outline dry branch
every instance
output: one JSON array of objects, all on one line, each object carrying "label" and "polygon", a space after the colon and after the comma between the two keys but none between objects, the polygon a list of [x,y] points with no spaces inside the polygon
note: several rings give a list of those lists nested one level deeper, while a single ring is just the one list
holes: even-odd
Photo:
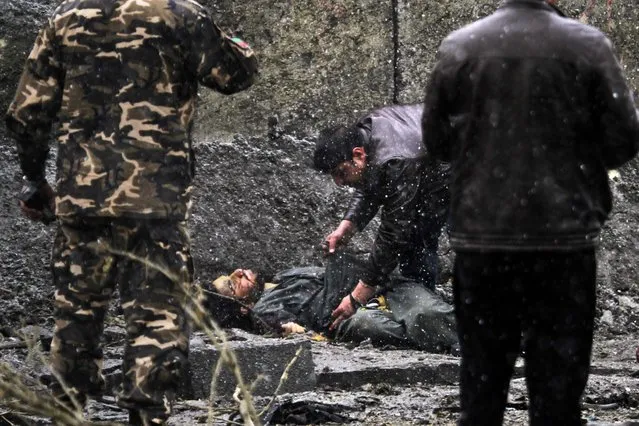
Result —
[{"label": "dry branch", "polygon": [[[244,410],[240,410],[244,423],[259,426],[261,422],[254,406],[252,396],[244,381],[235,353],[228,346],[228,341],[224,332],[219,326],[208,314],[198,299],[193,297],[186,278],[187,271],[182,271],[184,276],[180,277],[163,267],[131,253],[114,249],[104,242],[95,245],[94,249],[99,252],[105,252],[130,259],[141,263],[159,272],[172,281],[179,284],[181,289],[190,303],[185,304],[184,309],[193,322],[203,330],[220,354],[220,359],[233,375],[242,396]],[[216,376],[211,380],[217,380]]]}]

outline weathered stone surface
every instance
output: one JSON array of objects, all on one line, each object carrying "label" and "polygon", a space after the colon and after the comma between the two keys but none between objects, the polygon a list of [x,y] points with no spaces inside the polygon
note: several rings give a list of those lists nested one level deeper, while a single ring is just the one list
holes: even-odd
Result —
[{"label": "weathered stone surface", "polygon": [[[238,330],[234,330],[234,338],[228,344],[228,348],[235,352],[244,382],[249,386],[259,378],[253,392],[254,395],[274,395],[283,373],[290,363],[288,379],[281,384],[280,393],[295,393],[315,389],[316,381],[310,341],[302,339],[282,339],[264,338],[252,335],[243,337],[244,333]],[[191,340],[191,345],[189,357],[190,367],[190,389],[185,389],[183,397],[200,399],[209,397],[210,392],[212,375],[219,358],[219,353],[213,345],[205,342],[202,337],[194,336]],[[223,368],[216,383],[216,396],[227,397],[232,396],[237,384],[233,375],[227,368]],[[291,362],[299,348],[303,348],[295,363]]]},{"label": "weathered stone surface", "polygon": [[385,384],[385,385],[422,383],[432,385],[451,385],[458,382],[459,372],[459,358],[410,350],[390,350],[384,351],[374,350],[370,347],[348,349],[342,346],[332,346],[313,345],[313,357],[316,367],[317,382],[318,386],[328,386],[345,389],[351,389],[367,384]]},{"label": "weathered stone surface", "polygon": [[397,34],[399,54],[398,66],[400,78],[397,89],[399,103],[413,103],[422,101],[429,73],[435,63],[437,49],[440,43],[448,33],[492,12],[497,3],[467,2],[451,0],[398,0],[397,15],[398,27]]},{"label": "weathered stone surface", "polygon": [[260,61],[261,75],[258,84],[245,93],[225,99],[211,92],[202,92],[203,107],[197,132],[211,137],[219,130],[254,135],[266,132],[268,117],[277,117],[282,128],[288,132],[294,131],[313,132],[318,124],[343,119],[353,119],[362,111],[391,101],[393,80],[392,3],[369,0],[311,0],[303,2],[256,0],[241,2],[226,0],[206,0],[201,3],[210,8],[221,27],[239,32],[255,49]]},{"label": "weathered stone surface", "polygon": [[[294,266],[323,263],[317,245],[339,222],[349,193],[336,188],[328,178],[319,175],[308,168],[316,131],[327,122],[353,118],[372,106],[393,102],[420,102],[438,43],[448,32],[494,10],[497,2],[402,0],[383,2],[347,0],[314,0],[303,2],[253,0],[242,2],[206,0],[207,5],[222,27],[238,30],[256,49],[261,61],[261,80],[248,92],[227,98],[203,88],[195,139],[198,162],[196,202],[191,225],[197,279],[206,280],[237,267],[252,267],[267,277],[283,269]],[[33,323],[50,325],[52,291],[48,263],[54,230],[21,218],[15,200],[20,178],[13,143],[4,136],[4,124],[0,121],[0,241],[3,252],[0,268],[1,321],[8,324]],[[616,208],[604,233],[600,261],[600,315],[609,312],[599,331],[622,334],[639,330],[639,312],[620,297],[639,300],[635,283],[639,275],[637,258],[639,213],[639,171],[636,161],[620,170],[613,182]],[[58,0],[0,0],[0,112],[5,110],[13,94],[21,69],[38,29]],[[627,76],[636,89],[639,85],[639,11],[634,0],[613,0],[610,18],[605,0],[560,0],[568,15],[586,20],[610,34],[625,65]],[[374,223],[366,234],[351,243],[360,253],[370,248]],[[443,278],[449,277],[451,252],[444,260]],[[278,123],[272,122],[269,136],[267,120],[277,115]],[[48,166],[50,182],[54,180],[52,160]]]},{"label": "weathered stone surface", "polygon": [[[312,349],[318,386],[328,386],[341,389],[353,389],[365,384],[410,385],[421,383],[426,386],[437,385],[453,385],[459,383],[459,368],[460,358],[446,355],[433,354],[414,350],[379,350],[366,345],[352,349],[339,345],[330,345],[314,342]],[[591,364],[591,375],[629,377],[636,373],[636,364],[630,360],[607,360],[597,359]],[[519,358],[516,363],[513,378],[520,378],[524,376],[524,360]]]},{"label": "weathered stone surface", "polygon": [[[430,71],[435,63],[437,49],[440,43],[448,33],[491,13],[499,6],[500,2],[473,2],[449,0],[397,0],[397,33],[399,56],[398,65],[400,77],[397,89],[399,102],[404,103],[420,102],[423,98],[423,94]],[[636,47],[639,28],[636,24],[639,20],[639,9],[634,1],[611,0],[559,0],[558,5],[568,16],[597,27],[610,37],[616,47],[630,83],[635,89],[639,88],[639,52]]]}]

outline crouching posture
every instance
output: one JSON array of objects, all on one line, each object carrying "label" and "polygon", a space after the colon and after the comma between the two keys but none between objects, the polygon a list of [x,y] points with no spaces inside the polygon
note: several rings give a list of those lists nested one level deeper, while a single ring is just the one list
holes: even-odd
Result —
[{"label": "crouching posture", "polygon": [[395,105],[374,110],[348,126],[341,125],[323,130],[317,140],[314,155],[314,165],[316,169],[331,176],[338,186],[351,186],[355,189],[348,209],[338,227],[325,238],[324,245],[327,255],[332,254],[336,248],[347,244],[354,234],[364,229],[380,210],[380,226],[365,269],[349,293],[336,303],[333,314],[335,327],[355,313],[353,301],[362,304],[372,296],[374,287],[386,281],[387,276],[397,268],[401,275],[420,282],[427,288],[433,289],[437,280],[437,259],[438,239],[445,225],[448,202],[447,178],[449,173],[449,164],[435,161],[428,153],[422,141],[429,136],[422,133],[420,124],[423,111],[423,105]]}]

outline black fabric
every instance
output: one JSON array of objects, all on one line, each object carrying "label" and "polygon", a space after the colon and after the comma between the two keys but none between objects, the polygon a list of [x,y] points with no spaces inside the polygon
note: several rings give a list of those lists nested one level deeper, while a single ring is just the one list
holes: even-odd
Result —
[{"label": "black fabric", "polygon": [[535,426],[580,425],[580,397],[587,382],[592,343],[596,293],[596,266],[594,250],[589,249],[572,253],[554,252],[528,253],[491,253],[459,252],[456,257],[453,284],[456,314],[462,357],[460,376],[461,425],[500,425],[503,419],[509,384],[522,339],[526,381],[529,393],[530,425]]},{"label": "black fabric", "polygon": [[399,276],[391,276],[392,282],[383,293],[388,309],[366,308],[360,309],[351,317],[346,320],[339,326],[335,339],[339,341],[359,343],[365,340],[369,339],[374,346],[392,346],[400,348],[410,348],[439,353],[450,353],[457,354],[458,346],[453,308],[432,291],[416,281]]},{"label": "black fabric", "polygon": [[[251,310],[246,305],[232,298],[217,293],[214,288],[210,290],[202,290],[205,294],[203,305],[206,311],[210,313],[213,320],[222,328],[237,328],[249,331],[255,330],[256,325],[247,313]],[[263,331],[268,333],[268,330]]]},{"label": "black fabric", "polygon": [[412,105],[394,105],[378,109],[371,112],[359,119],[356,126],[359,128],[367,155],[367,161],[375,166],[381,166],[392,159],[423,159],[427,157],[426,147],[423,143],[420,124],[424,105],[414,104]]},{"label": "black fabric", "polygon": [[[375,110],[360,119],[358,123],[367,157],[367,165],[362,181],[357,186],[344,219],[353,222],[359,230],[364,229],[381,208],[380,226],[365,274],[359,278],[371,285],[381,285],[399,263],[402,275],[421,280],[425,285],[433,287],[436,279],[436,269],[431,262],[425,262],[422,258],[436,255],[437,239],[441,232],[449,200],[447,186],[450,165],[437,162],[429,156],[423,143],[420,123],[423,105],[398,105]],[[426,268],[417,265],[429,264]]]},{"label": "black fabric", "polygon": [[423,131],[430,154],[441,160],[452,161],[450,220],[451,245],[457,250],[570,250],[594,246],[613,204],[606,170],[619,167],[635,156],[639,147],[639,115],[611,43],[599,30],[561,16],[543,0],[510,0],[491,15],[451,34],[440,44],[438,61],[431,74],[426,92]]},{"label": "black fabric", "polygon": [[338,327],[335,339],[337,341],[354,343],[358,344],[369,339],[372,345],[378,347],[383,347],[388,346],[398,348],[407,348],[411,347],[412,341],[408,338],[405,325],[394,318],[393,313],[387,310],[373,309],[363,309],[357,311],[354,315],[342,322]]},{"label": "black fabric", "polygon": [[271,410],[264,416],[263,421],[266,426],[271,425],[311,425],[328,423],[333,424],[341,424],[353,422],[354,420],[342,412],[354,410],[354,408],[339,404],[329,404],[313,401],[297,401],[285,400],[275,404]]},{"label": "black fabric", "polygon": [[363,266],[361,261],[354,256],[344,252],[339,252],[327,258],[327,268],[315,267],[294,268],[277,274],[272,281],[278,285],[275,289],[265,292],[252,309],[252,315],[269,324],[277,327],[286,322],[295,322],[309,329],[320,332],[327,330],[331,322],[331,313],[338,306],[340,302],[355,286]]},{"label": "black fabric", "polygon": [[394,321],[403,325],[410,347],[430,352],[437,352],[456,353],[457,342],[456,325],[453,306],[447,303],[430,289],[426,288],[419,283],[401,276],[395,276],[388,291],[384,293],[388,306],[392,313]]},{"label": "black fabric", "polygon": [[326,269],[318,267],[295,268],[278,274],[274,279],[278,286],[264,294],[255,305],[251,314],[254,322],[259,319],[275,327],[287,322],[295,322],[313,331],[327,333],[337,341],[358,343],[369,338],[375,346],[408,347],[433,352],[451,352],[457,344],[454,315],[452,307],[418,281],[393,274],[390,278],[391,283],[380,291],[387,301],[389,311],[367,308],[357,310],[355,314],[340,325],[334,335],[328,331],[332,312],[356,284],[364,263],[351,254],[342,252],[329,258]]}]

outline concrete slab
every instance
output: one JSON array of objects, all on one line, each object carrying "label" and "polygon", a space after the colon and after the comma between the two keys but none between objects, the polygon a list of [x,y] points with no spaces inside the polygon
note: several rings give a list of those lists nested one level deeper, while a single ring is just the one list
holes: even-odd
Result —
[{"label": "concrete slab", "polygon": [[447,385],[456,383],[458,379],[459,363],[459,358],[443,355],[433,354],[412,350],[380,350],[367,346],[350,349],[344,346],[333,345],[324,343],[313,343],[313,357],[316,368],[317,386],[327,386],[344,389],[351,389],[368,383],[402,384],[426,383]]},{"label": "concrete slab", "polygon": [[[229,343],[230,349],[234,351],[245,383],[252,384],[259,376],[263,377],[256,384],[253,395],[273,395],[280,382],[280,378],[300,347],[303,349],[296,362],[290,367],[288,380],[281,386],[280,393],[294,393],[312,390],[316,387],[315,367],[313,361],[311,350],[311,342],[304,339],[282,339],[266,338],[250,334],[237,330],[232,330],[232,339]],[[192,338],[189,358],[190,362],[190,383],[185,384],[181,397],[191,399],[201,399],[209,396],[213,371],[219,358],[219,353],[213,345],[206,342],[204,334],[196,333]],[[225,399],[231,397],[236,387],[237,383],[233,375],[228,369],[224,368],[218,379],[215,394]]]},{"label": "concrete slab", "polygon": [[[238,330],[231,330],[229,345],[237,356],[245,382],[252,383],[260,374],[264,377],[256,386],[254,394],[258,396],[272,396],[277,387],[282,373],[301,346],[303,351],[295,364],[291,367],[288,380],[280,389],[280,393],[298,393],[326,388],[350,390],[369,384],[408,386],[418,384],[434,386],[452,386],[458,384],[460,358],[445,355],[433,354],[415,350],[381,350],[368,345],[351,348],[331,343],[310,341],[306,335],[289,339],[267,338]],[[194,333],[191,340],[190,370],[186,376],[191,378],[185,382],[180,392],[180,397],[186,399],[199,399],[208,398],[212,373],[218,359],[218,352],[212,344],[207,343],[203,333]],[[614,377],[631,379],[639,374],[639,368],[633,360],[595,360],[591,366],[591,376]],[[110,350],[104,367],[109,389],[115,390],[121,381],[121,348]],[[216,392],[222,398],[230,398],[236,388],[236,382],[232,374],[225,369],[219,378]],[[520,357],[516,364],[514,379],[523,378],[524,362]]]},{"label": "concrete slab", "polygon": [[[453,385],[458,383],[460,358],[444,355],[432,354],[414,350],[381,350],[367,346],[350,349],[344,346],[314,341],[312,349],[318,386],[328,386],[341,389],[352,389],[367,383],[372,384],[383,383],[393,385],[411,385],[419,383],[433,385]],[[591,364],[591,375],[630,377],[638,373],[639,367],[633,362],[596,361]],[[520,357],[517,361],[513,378],[521,378],[524,374],[524,361]]]}]

